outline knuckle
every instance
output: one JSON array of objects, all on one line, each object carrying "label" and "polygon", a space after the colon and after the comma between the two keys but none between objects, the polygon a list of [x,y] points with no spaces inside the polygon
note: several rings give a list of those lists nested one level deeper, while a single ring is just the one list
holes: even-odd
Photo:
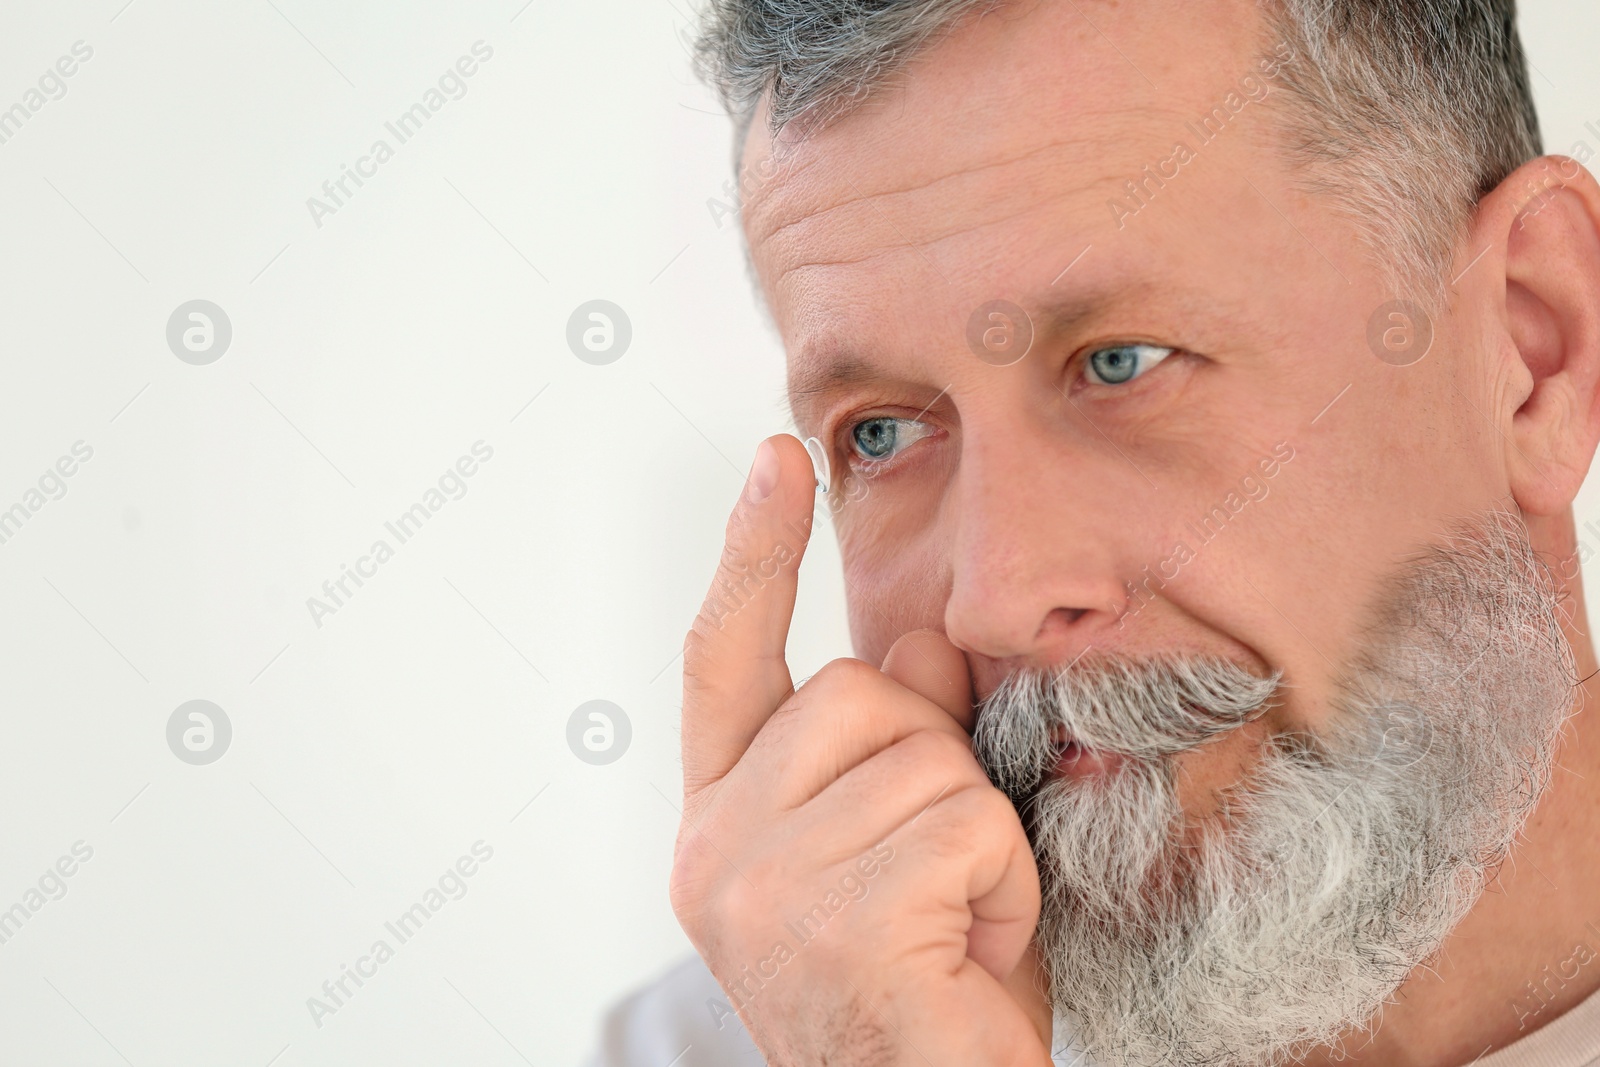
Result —
[{"label": "knuckle", "polygon": [[873,684],[883,676],[878,669],[859,659],[846,657],[833,660],[826,664],[814,674],[804,687],[819,695],[826,695],[834,692],[860,688]]},{"label": "knuckle", "polygon": [[739,940],[740,932],[759,919],[756,913],[763,901],[753,898],[752,877],[760,884],[781,884],[780,880],[769,881],[761,875],[774,861],[769,849],[761,847],[763,831],[749,822],[738,803],[712,793],[685,804],[685,816],[680,823],[668,885],[669,899],[674,915],[698,946]]},{"label": "knuckle", "polygon": [[748,547],[741,543],[728,542],[724,546],[714,580],[712,592],[738,602],[749,599],[764,585],[764,579],[758,568],[753,567]]},{"label": "knuckle", "polygon": [[974,840],[998,841],[1014,832],[1023,833],[1018,813],[1006,796],[985,782],[980,785],[976,783],[952,788],[930,813],[929,834],[945,847],[964,851]]},{"label": "knuckle", "polygon": [[947,770],[963,770],[976,765],[968,740],[947,731],[930,727],[925,727],[910,734],[906,740],[917,746],[917,754],[929,762]]},{"label": "knuckle", "polygon": [[769,716],[758,732],[758,742],[764,746],[779,745],[797,729],[801,728],[805,718],[805,700],[798,691],[784,700]]},{"label": "knuckle", "polygon": [[704,845],[689,828],[684,827],[680,833],[669,878],[669,900],[674,914],[687,931],[697,927],[700,916],[704,914],[715,884],[714,872],[710,868]]},{"label": "knuckle", "polygon": [[721,555],[722,566],[737,570],[744,569],[746,552],[745,544],[747,533],[746,517],[741,514],[741,509],[735,508],[728,518],[724,525],[723,549]]},{"label": "knuckle", "polygon": [[987,828],[986,832],[1012,831],[1023,832],[1020,816],[1009,798],[985,780],[981,785],[975,784],[966,791],[966,802],[970,807],[972,821]]},{"label": "knuckle", "polygon": [[[742,877],[735,877],[728,880],[718,900],[718,907],[715,921],[724,941],[741,944],[760,941],[762,932],[774,924],[771,919],[772,905],[769,900],[756,893]],[[751,878],[760,877],[760,869],[751,872]]]},{"label": "knuckle", "polygon": [[[674,863],[669,881],[669,898],[675,916],[698,950],[707,957],[743,954],[741,947],[759,941],[761,932],[773,926],[770,903],[753,890],[745,880],[730,869],[728,862],[707,848],[695,848],[693,858],[681,857]],[[760,877],[758,866],[749,869],[750,877]]]},{"label": "knuckle", "polygon": [[700,905],[704,895],[704,887],[700,872],[691,864],[680,858],[673,863],[669,877],[669,903],[681,926],[692,933],[697,924],[702,910]]},{"label": "knuckle", "polygon": [[695,618],[683,641],[682,652],[682,671],[686,684],[691,680],[702,680],[708,672],[712,648],[717,628],[703,609]]},{"label": "knuckle", "polygon": [[965,736],[926,726],[908,735],[901,743],[905,748],[905,756],[920,777],[930,780],[941,779],[941,785],[952,791],[978,785],[989,786],[989,781],[971,752],[970,743]]},{"label": "knuckle", "polygon": [[724,639],[722,632],[722,617],[716,614],[710,601],[697,615],[685,636],[682,648],[681,668],[684,690],[688,693],[698,693],[711,690],[720,668],[719,661]]},{"label": "knuckle", "polygon": [[751,571],[751,551],[743,535],[743,531],[730,528],[720,553],[717,580],[721,582],[747,574]]}]

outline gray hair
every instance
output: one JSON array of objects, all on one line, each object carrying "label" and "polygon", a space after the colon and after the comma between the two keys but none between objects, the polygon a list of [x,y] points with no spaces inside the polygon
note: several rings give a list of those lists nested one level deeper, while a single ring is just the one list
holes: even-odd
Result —
[{"label": "gray hair", "polygon": [[[974,751],[994,782],[1018,803],[1038,862],[1042,899],[1037,944],[1064,1031],[1101,1067],[1282,1065],[1316,1046],[1347,1047],[1376,1025],[1377,1012],[1470,912],[1507,856],[1549,784],[1562,733],[1579,705],[1575,659],[1564,632],[1558,583],[1534,548],[1520,514],[1496,510],[1469,518],[1399,567],[1339,677],[1324,723],[1314,731],[1288,727],[1267,738],[1251,771],[1221,795],[1216,812],[1185,811],[1172,754],[1251,720],[1273,683],[1225,660],[1077,661],[1062,670],[1015,672],[988,698],[978,716]],[[1062,752],[1053,725],[1091,750],[1126,756],[1111,770],[1079,778],[1048,774]]]},{"label": "gray hair", "polygon": [[[1543,149],[1515,20],[1515,0],[1261,0],[1269,33],[1293,48],[1296,60],[1283,66],[1277,79],[1287,91],[1284,130],[1288,158],[1306,190],[1325,195],[1354,223],[1392,293],[1441,306],[1454,256],[1479,199]],[[773,135],[794,119],[818,126],[853,108],[915,54],[968,19],[1003,6],[1006,0],[707,0],[695,57],[696,70],[717,90],[736,123],[736,160],[757,107],[765,97]]]}]

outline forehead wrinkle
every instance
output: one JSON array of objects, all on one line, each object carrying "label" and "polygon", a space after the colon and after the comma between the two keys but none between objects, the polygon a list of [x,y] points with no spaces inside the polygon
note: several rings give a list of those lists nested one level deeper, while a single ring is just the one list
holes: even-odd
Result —
[{"label": "forehead wrinkle", "polygon": [[[1009,167],[1026,162],[1037,156],[1059,149],[1087,148],[1087,139],[1075,138],[1051,141],[1026,152],[1003,159],[975,163],[944,171],[925,180],[909,184],[893,183],[884,188],[862,193],[856,182],[845,176],[844,181],[855,194],[819,209],[811,209],[804,205],[799,206],[797,215],[781,220],[774,220],[774,225],[764,232],[751,233],[753,239],[765,241],[778,237],[793,227],[811,221],[818,220],[835,211],[878,198],[902,196],[928,190],[951,180],[974,177],[988,171]],[[761,202],[768,196],[780,196],[780,190],[769,185],[763,189],[753,208],[752,217],[759,218],[766,214],[761,209]]]},{"label": "forehead wrinkle", "polygon": [[879,247],[858,257],[846,257],[810,260],[784,265],[774,278],[774,287],[786,283],[796,272],[833,267],[857,266],[908,251],[920,254],[934,250],[942,242],[979,232],[987,228],[1004,224],[1032,212],[1023,211],[998,219],[984,221],[912,242],[897,238],[898,242],[887,247]]},{"label": "forehead wrinkle", "polygon": [[[1056,216],[1064,206],[1059,200],[1033,204],[997,218],[982,219],[932,235],[920,235],[917,241],[909,241],[896,229],[893,243],[877,245],[860,256],[843,255],[829,258],[806,259],[778,266],[770,284],[774,291],[788,283],[800,272],[838,267],[858,266],[908,252],[924,257],[936,250],[940,244],[1034,215]],[[1064,229],[1062,235],[1064,241],[1072,244],[1073,232]],[[999,257],[1006,253],[1009,245],[993,250],[992,256]],[[1071,218],[1086,217],[1091,208],[1084,208]],[[769,251],[767,260],[780,258]],[[1110,182],[1117,179],[1105,178],[1098,181]],[[971,256],[965,260],[971,266]],[[931,259],[923,260],[932,266]]]},{"label": "forehead wrinkle", "polygon": [[[1063,226],[1062,240],[1074,238],[1065,228],[1091,224],[1102,212],[1102,198],[1132,172],[1132,163],[1120,169],[1106,159],[1102,138],[1058,140],[1001,161],[959,168],[930,180],[863,193],[763,228],[760,222],[747,230],[753,260],[767,264],[773,288],[788,282],[796,271],[818,268],[855,266],[911,250],[924,258],[941,243],[1034,216]],[[906,199],[958,180],[994,187],[977,189],[958,201],[971,206],[966,213],[930,210],[923,199]],[[1005,167],[1020,171],[1013,178],[995,183],[992,172]],[[1016,227],[1018,240],[1035,233],[1032,227]],[[1090,165],[1071,174],[1071,166],[1082,160]],[[856,213],[847,220],[836,215],[853,207]],[[1070,187],[1060,178],[1073,177]]]},{"label": "forehead wrinkle", "polygon": [[[821,220],[833,212],[876,199],[889,199],[932,190],[948,181],[977,178],[986,172],[1018,167],[1053,153],[1059,153],[1064,167],[1083,160],[1104,161],[1115,148],[1125,151],[1136,144],[1129,132],[1135,122],[1153,137],[1150,150],[1170,151],[1163,133],[1182,133],[1186,114],[1178,109],[1153,105],[1131,106],[1077,115],[1089,127],[1071,137],[1056,137],[1025,151],[997,159],[973,159],[953,168],[938,170],[924,180],[890,181],[882,187],[863,192],[860,184],[839,165],[826,169],[839,175],[852,194],[841,199],[826,194],[838,191],[838,182],[817,191],[818,182],[769,181],[761,184],[747,200],[745,217],[749,241],[756,243],[775,239],[796,226]],[[787,177],[798,178],[827,160],[825,144],[809,159],[781,165],[795,167]],[[940,155],[931,160],[907,159],[902,153],[897,159],[903,170],[921,163],[941,164],[947,157]],[[894,148],[878,143],[883,151],[872,158],[876,165]],[[795,201],[794,214],[780,214],[789,201]],[[807,202],[807,195],[824,202],[821,208]],[[1137,164],[1129,162],[1135,171],[1145,161],[1141,158]],[[953,139],[946,135],[942,143],[948,147]]]}]

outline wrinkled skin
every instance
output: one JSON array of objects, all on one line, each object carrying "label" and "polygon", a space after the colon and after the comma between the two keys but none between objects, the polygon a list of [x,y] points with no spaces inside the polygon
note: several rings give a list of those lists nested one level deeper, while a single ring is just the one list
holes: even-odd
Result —
[{"label": "wrinkled skin", "polygon": [[[972,707],[1017,666],[1067,665],[1086,651],[1212,653],[1285,678],[1282,701],[1253,725],[1180,759],[1185,814],[1203,820],[1222,790],[1246,777],[1265,736],[1327,724],[1338,669],[1359,647],[1374,604],[1398,566],[1457,519],[1500,505],[1517,509],[1563,584],[1580,677],[1596,670],[1577,573],[1572,504],[1600,438],[1600,193],[1588,172],[1558,156],[1530,162],[1482,200],[1459,247],[1449,307],[1432,321],[1432,349],[1407,367],[1374,356],[1367,327],[1390,295],[1348,220],[1297,187],[1275,144],[1274,93],[1248,103],[1133,215],[1108,206],[1148,163],[1169,163],[1189,121],[1211,110],[1273,51],[1249,0],[1193,4],[1158,0],[1138,5],[1039,2],[965,24],[839,122],[772,140],[758,121],[746,148],[744,232],[787,353],[796,426],[826,443],[836,477],[860,489],[836,513],[857,659],[833,662],[795,692],[783,655],[799,560],[815,503],[808,457],[794,437],[773,437],[758,461],[730,524],[722,569],[685,647],[685,814],[671,886],[676,914],[727,991],[759,971],[759,990],[733,1000],[773,1064],[1047,1064],[1048,982],[1027,946],[1038,911],[1038,879],[1016,811],[987,782],[969,750]],[[1521,1036],[1511,1004],[1542,966],[1564,960],[1596,910],[1598,732],[1580,717],[1518,855],[1427,972],[1418,971],[1356,1060],[1447,1067]],[[965,335],[975,308],[999,298],[1024,308],[1035,332],[1026,356],[1006,367],[978,358]],[[1119,386],[1092,379],[1088,356],[1113,344],[1170,347],[1168,358]],[[913,441],[889,459],[867,461],[853,449],[852,428],[871,418],[893,418]],[[804,944],[788,930],[854,870],[865,887]],[[1541,1023],[1596,988],[1600,969],[1568,983]],[[1202,542],[1194,527],[1221,506],[1226,530]],[[861,859],[886,843],[893,855],[865,879]]]}]

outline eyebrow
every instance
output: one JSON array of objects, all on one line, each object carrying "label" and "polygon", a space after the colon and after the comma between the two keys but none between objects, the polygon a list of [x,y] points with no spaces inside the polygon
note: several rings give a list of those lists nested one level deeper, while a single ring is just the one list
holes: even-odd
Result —
[{"label": "eyebrow", "polygon": [[1085,321],[1120,303],[1125,303],[1141,296],[1147,287],[1121,285],[1102,287],[1061,297],[1053,297],[1034,303],[1038,310],[1029,314],[1034,323],[1035,341],[1042,335],[1048,336],[1068,333]]},{"label": "eyebrow", "polygon": [[[828,344],[817,358],[794,370],[788,377],[787,390],[791,406],[797,408],[840,387],[877,379],[883,376],[882,371],[864,358],[846,349]],[[1054,336],[1069,332],[1079,324],[1119,302],[1135,298],[1149,287],[1120,285],[1116,286],[1097,286],[1092,290],[1029,301],[1037,310],[1028,313],[1034,325],[1036,342],[1040,336]],[[828,349],[838,353],[837,358],[828,358]]]},{"label": "eyebrow", "polygon": [[837,359],[824,358],[809,363],[789,376],[787,389],[791,406],[798,407],[841,386],[855,384],[881,377],[881,372],[864,360],[854,355],[845,355]]}]

